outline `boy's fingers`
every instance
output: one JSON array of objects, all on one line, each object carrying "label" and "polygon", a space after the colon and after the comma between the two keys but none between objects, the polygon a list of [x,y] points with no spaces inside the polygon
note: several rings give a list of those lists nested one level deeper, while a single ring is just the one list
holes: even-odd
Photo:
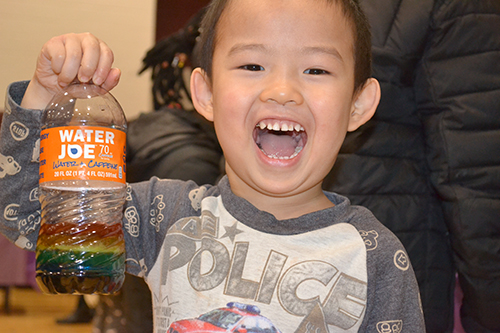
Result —
[{"label": "boy's fingers", "polygon": [[112,68],[109,72],[103,84],[102,82],[102,87],[108,91],[112,90],[118,83],[121,75],[121,71],[117,68]]},{"label": "boy's fingers", "polygon": [[101,54],[100,45],[100,41],[94,36],[90,34],[86,33],[86,34],[79,35],[82,55],[80,66],[78,72],[78,78],[80,82],[89,82],[94,75],[98,66],[100,59]]},{"label": "boy's fingers", "polygon": [[61,86],[65,86],[69,84],[74,81],[78,74],[82,60],[82,46],[80,41],[77,35],[73,34],[63,36],[62,40],[64,44],[65,50],[65,57],[63,65],[60,72],[58,76],[58,82]]},{"label": "boy's fingers", "polygon": [[55,73],[60,73],[64,62],[66,53],[65,50],[64,45],[59,38],[51,38],[42,48],[39,60],[41,62],[42,69],[51,70]]},{"label": "boy's fingers", "polygon": [[114,56],[112,50],[108,47],[106,43],[99,41],[100,56],[99,59],[96,70],[93,74],[92,79],[95,84],[100,85],[107,81],[108,76],[112,69],[112,65],[114,60]]}]

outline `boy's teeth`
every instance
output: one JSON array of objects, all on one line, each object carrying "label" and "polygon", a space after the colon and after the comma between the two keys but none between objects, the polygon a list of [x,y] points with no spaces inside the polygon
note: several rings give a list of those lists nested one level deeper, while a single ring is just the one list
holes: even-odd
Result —
[{"label": "boy's teeth", "polygon": [[270,123],[260,122],[255,126],[258,127],[262,130],[266,129],[274,131],[284,131],[282,132],[291,131],[298,131],[296,132],[304,131],[304,128],[298,124],[292,124],[282,123],[281,126],[279,122],[271,123]]}]

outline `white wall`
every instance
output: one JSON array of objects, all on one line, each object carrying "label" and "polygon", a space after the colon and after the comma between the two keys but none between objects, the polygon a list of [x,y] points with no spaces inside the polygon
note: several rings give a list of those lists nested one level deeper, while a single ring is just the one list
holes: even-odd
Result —
[{"label": "white wall", "polygon": [[137,74],[141,67],[141,61],[147,50],[154,45],[156,0],[0,0],[0,97],[4,94],[9,83],[14,81],[31,79],[38,54],[43,44],[52,37],[69,32],[91,32],[106,42],[114,50],[115,60],[114,66],[122,70],[121,82],[112,92],[122,106],[129,120],[135,118],[139,112],[151,110],[150,71],[138,76]]}]

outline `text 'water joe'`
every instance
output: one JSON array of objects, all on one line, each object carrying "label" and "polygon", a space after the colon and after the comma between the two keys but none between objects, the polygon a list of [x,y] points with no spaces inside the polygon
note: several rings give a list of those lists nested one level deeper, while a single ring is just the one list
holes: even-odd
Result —
[{"label": "text 'water joe'", "polygon": [[54,97],[43,113],[40,143],[40,177],[39,196],[42,209],[42,218],[36,252],[36,278],[39,286],[47,294],[110,294],[119,290],[124,281],[125,253],[124,237],[121,225],[126,194],[125,171],[126,120],[122,108],[113,96],[103,88],[92,84],[75,83]]}]

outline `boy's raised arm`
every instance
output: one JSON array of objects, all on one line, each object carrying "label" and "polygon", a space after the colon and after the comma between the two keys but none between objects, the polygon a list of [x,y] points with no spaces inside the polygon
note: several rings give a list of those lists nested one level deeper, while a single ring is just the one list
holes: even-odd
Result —
[{"label": "boy's raised arm", "polygon": [[23,98],[21,106],[27,109],[44,109],[54,95],[62,90],[73,81],[87,82],[92,81],[109,91],[117,85],[120,77],[120,70],[112,67],[114,56],[110,48],[101,40],[89,33],[81,34],[67,34],[52,38],[43,46],[38,58],[35,72]]}]

